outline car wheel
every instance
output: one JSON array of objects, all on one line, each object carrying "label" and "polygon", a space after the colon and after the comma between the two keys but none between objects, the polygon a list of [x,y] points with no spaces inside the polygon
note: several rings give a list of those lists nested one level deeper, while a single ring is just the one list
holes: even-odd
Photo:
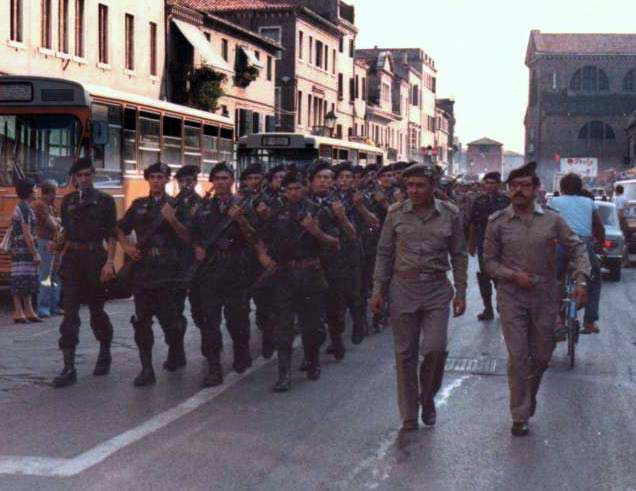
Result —
[{"label": "car wheel", "polygon": [[622,273],[622,269],[620,265],[616,265],[616,266],[611,267],[609,276],[611,280],[617,282],[621,280]]}]

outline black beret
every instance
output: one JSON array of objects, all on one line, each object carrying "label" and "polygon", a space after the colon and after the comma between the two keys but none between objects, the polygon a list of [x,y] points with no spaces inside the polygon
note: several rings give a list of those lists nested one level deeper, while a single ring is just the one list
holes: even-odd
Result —
[{"label": "black beret", "polygon": [[408,162],[400,161],[401,162],[397,162],[392,165],[394,171],[403,171],[411,165],[413,165]]},{"label": "black beret", "polygon": [[221,172],[225,172],[229,173],[233,178],[234,176],[234,170],[225,162],[220,162],[215,165],[211,170],[209,176],[209,181],[213,180],[216,173]]},{"label": "black beret", "polygon": [[240,176],[241,181],[245,179],[251,175],[262,175],[264,174],[262,166],[259,164],[251,164],[243,170]]},{"label": "black beret", "polygon": [[304,184],[304,177],[302,173],[296,170],[292,170],[286,174],[281,183],[281,187],[285,187],[290,184],[297,183]]},{"label": "black beret", "polygon": [[166,177],[170,178],[171,174],[171,168],[166,164],[159,161],[144,169],[144,177],[147,181],[150,175],[154,173],[163,173]]},{"label": "black beret", "polygon": [[403,178],[414,177],[428,177],[433,179],[437,176],[437,172],[432,166],[418,163],[408,166],[405,170],[403,174]]},{"label": "black beret", "polygon": [[353,166],[353,171],[354,175],[363,175],[364,173],[364,167],[360,165],[357,165]]},{"label": "black beret", "polygon": [[313,166],[308,169],[307,176],[309,180],[313,180],[314,176],[319,172],[326,170],[331,170],[331,166],[328,161],[318,159]]},{"label": "black beret", "polygon": [[277,173],[281,172],[285,172],[286,170],[284,165],[280,164],[273,167],[268,170],[267,174],[267,178],[270,179]]},{"label": "black beret", "polygon": [[538,178],[535,173],[537,165],[537,163],[533,161],[528,163],[522,167],[512,170],[507,178],[506,183],[508,183],[514,179],[526,177],[534,177],[533,181],[536,183],[538,182]]},{"label": "black beret", "polygon": [[378,176],[382,176],[384,174],[389,172],[393,172],[394,169],[393,169],[392,165],[385,165],[380,167],[377,173]]},{"label": "black beret", "polygon": [[379,168],[380,167],[376,164],[370,164],[362,168],[362,174],[365,176],[371,172],[377,172]]},{"label": "black beret", "polygon": [[69,175],[73,175],[81,170],[89,168],[93,168],[93,163],[91,159],[87,157],[83,157],[75,161],[69,170]]},{"label": "black beret", "polygon": [[197,177],[200,172],[200,167],[196,165],[191,164],[182,166],[175,174],[176,179],[179,179],[183,177]]},{"label": "black beret", "polygon": [[333,167],[334,177],[338,178],[339,173],[347,171],[353,173],[353,165],[347,162],[343,162]]},{"label": "black beret", "polygon": [[483,180],[495,180],[493,181],[501,182],[501,176],[500,172],[494,171],[493,172],[489,172],[484,175]]}]

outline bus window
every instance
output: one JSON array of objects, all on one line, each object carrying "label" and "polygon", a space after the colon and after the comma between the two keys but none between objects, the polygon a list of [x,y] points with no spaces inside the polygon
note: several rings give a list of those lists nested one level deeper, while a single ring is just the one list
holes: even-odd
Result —
[{"label": "bus window", "polygon": [[137,153],[136,149],[137,147],[136,143],[137,133],[137,111],[132,108],[125,108],[124,111],[123,146],[123,159],[125,167],[125,170],[130,170],[135,171],[137,167]]},{"label": "bus window", "polygon": [[96,171],[95,182],[96,187],[118,187],[122,185],[122,174],[121,170],[122,162],[122,108],[119,106],[94,103],[91,107],[91,120],[106,122],[108,125],[108,142],[104,145],[93,145],[93,153],[94,163]]},{"label": "bus window", "polygon": [[185,139],[184,144],[185,148],[184,157],[184,165],[195,165],[200,166],[202,154],[201,147],[201,123],[199,122],[186,121],[184,127],[184,135]]},{"label": "bus window", "polygon": [[344,149],[339,149],[338,154],[337,160],[341,161],[345,161],[349,159],[348,152],[348,150]]},{"label": "bus window", "polygon": [[170,166],[177,167],[181,166],[181,154],[182,132],[182,119],[168,116],[164,116],[163,121],[163,142],[162,161]]},{"label": "bus window", "polygon": [[368,159],[367,154],[363,152],[360,152],[359,155],[359,159],[358,161],[359,165],[365,166],[372,162],[369,162]]},{"label": "bus window", "polygon": [[334,163],[337,163],[338,155],[338,150],[337,148],[333,148],[331,156],[332,160],[333,158]]},{"label": "bus window", "polygon": [[354,166],[359,164],[358,151],[356,150],[351,150],[351,154],[350,159]]},{"label": "bus window", "polygon": [[321,158],[325,158],[328,159],[332,158],[332,148],[331,146],[323,144],[319,146],[319,154]]},{"label": "bus window", "polygon": [[218,156],[218,145],[217,145],[219,133],[219,127],[210,125],[204,125],[203,130],[203,149],[202,153],[203,157],[202,170],[202,174],[208,175],[213,165],[217,162]]},{"label": "bus window", "polygon": [[219,161],[233,162],[233,130],[229,128],[221,128],[220,132],[219,149]]},{"label": "bus window", "polygon": [[159,161],[160,157],[159,135],[160,127],[160,114],[142,111],[139,115],[140,137],[140,143],[139,147],[141,168],[142,170]]}]

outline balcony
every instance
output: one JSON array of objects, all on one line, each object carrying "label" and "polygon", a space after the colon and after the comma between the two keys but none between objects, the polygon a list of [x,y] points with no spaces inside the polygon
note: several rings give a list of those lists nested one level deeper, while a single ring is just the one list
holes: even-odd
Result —
[{"label": "balcony", "polygon": [[355,24],[355,10],[353,6],[340,1],[339,4],[339,17],[353,25]]}]

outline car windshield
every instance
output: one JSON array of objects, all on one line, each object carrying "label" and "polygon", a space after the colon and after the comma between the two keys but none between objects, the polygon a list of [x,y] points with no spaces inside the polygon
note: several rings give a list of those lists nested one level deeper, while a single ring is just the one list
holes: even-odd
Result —
[{"label": "car windshield", "polygon": [[63,185],[67,182],[68,171],[75,157],[81,134],[81,125],[78,119],[71,115],[59,114],[26,114],[22,115],[0,115],[0,186],[12,186],[14,181],[14,174],[22,173],[37,182],[49,179],[55,180],[59,185]]},{"label": "car windshield", "polygon": [[605,226],[612,227],[618,227],[618,219],[617,212],[615,206],[609,205],[599,205],[599,212],[602,221]]}]

